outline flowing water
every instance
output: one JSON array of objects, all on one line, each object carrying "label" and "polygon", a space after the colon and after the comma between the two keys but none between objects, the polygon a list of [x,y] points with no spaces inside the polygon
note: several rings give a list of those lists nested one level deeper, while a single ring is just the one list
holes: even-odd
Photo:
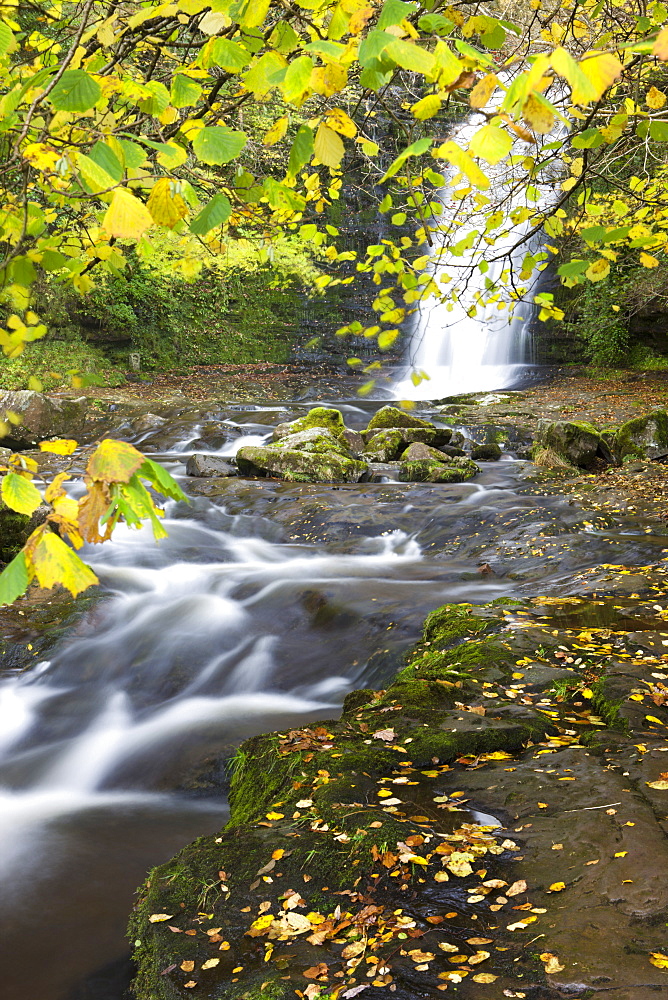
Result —
[{"label": "flowing water", "polygon": [[[196,835],[216,830],[226,819],[223,762],[247,735],[336,715],[346,691],[365,684],[382,685],[396,669],[401,654],[416,638],[425,612],[447,601],[485,602],[503,595],[570,592],[576,572],[600,562],[651,561],[660,558],[664,542],[633,522],[592,521],[565,501],[522,494],[526,464],[507,458],[486,465],[474,482],[440,486],[385,483],[334,487],[259,480],[186,481],[183,464],[192,450],[231,455],[242,441],[265,440],[273,424],[304,410],[303,407],[216,407],[207,416],[206,428],[185,422],[133,436],[136,443],[165,463],[196,495],[191,505],[171,504],[167,519],[169,538],[156,545],[147,531],[118,531],[112,543],[88,552],[103,585],[97,595],[76,601],[65,631],[13,649],[10,667],[0,677],[0,862],[4,1000],[119,1000],[124,989],[124,928],[135,888],[148,867],[165,859]],[[364,427],[374,403],[342,405],[348,426]]]}]

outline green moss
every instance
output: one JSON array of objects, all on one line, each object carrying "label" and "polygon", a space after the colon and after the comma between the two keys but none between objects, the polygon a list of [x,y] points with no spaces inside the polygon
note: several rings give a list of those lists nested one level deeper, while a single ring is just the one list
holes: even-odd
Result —
[{"label": "green moss", "polygon": [[396,429],[391,429],[378,432],[368,439],[363,455],[369,460],[384,462],[392,461],[398,458],[402,450],[405,446],[404,438],[400,431]]},{"label": "green moss", "polygon": [[37,526],[33,518],[13,511],[0,500],[0,564],[5,564],[11,561],[22,548],[32,531]]},{"label": "green moss", "polygon": [[490,460],[495,461],[500,459],[503,453],[498,444],[494,443],[487,443],[473,447],[471,454],[471,458],[475,460]]},{"label": "green moss", "polygon": [[324,428],[337,438],[342,439],[345,427],[341,412],[335,408],[313,407],[308,413],[294,421],[279,426],[282,432],[281,436],[291,435],[314,428]]},{"label": "green moss", "polygon": [[614,440],[614,449],[619,459],[623,459],[629,456],[639,458],[646,458],[663,457],[668,451],[668,413],[664,410],[658,410],[644,416],[632,419],[622,424],[617,431]]},{"label": "green moss", "polygon": [[348,458],[351,457],[349,450],[341,440],[330,433],[316,433],[321,428],[312,428],[312,429],[288,435],[275,443],[274,447],[287,450],[296,450],[312,454],[321,454],[325,455],[334,452]]},{"label": "green moss", "polygon": [[408,412],[392,406],[383,406],[371,419],[367,427],[367,432],[375,429],[406,428],[416,428],[435,429],[434,425],[426,421],[414,416]]},{"label": "green moss", "polygon": [[469,460],[461,459],[453,459],[448,464],[427,460],[420,460],[401,462],[399,477],[401,482],[457,483],[466,481],[474,476],[480,471],[477,465]]},{"label": "green moss", "polygon": [[246,446],[238,451],[236,459],[240,474],[254,476],[270,476],[293,482],[358,482],[367,469],[367,464],[333,452],[317,454],[301,451],[268,447]]}]

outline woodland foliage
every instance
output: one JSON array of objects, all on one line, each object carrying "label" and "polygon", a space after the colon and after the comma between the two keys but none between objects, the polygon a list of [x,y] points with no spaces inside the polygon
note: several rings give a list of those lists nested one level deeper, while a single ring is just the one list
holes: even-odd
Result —
[{"label": "woodland foliage", "polygon": [[[556,256],[560,280],[567,286],[605,281],[619,255],[631,253],[645,269],[659,267],[668,236],[668,190],[666,185],[668,10],[663,2],[588,0],[531,0],[525,4],[387,0],[142,0],[111,5],[100,0],[46,3],[11,0],[0,4],[0,305],[4,311],[0,347],[13,358],[47,331],[31,297],[36,281],[45,275],[86,295],[103,275],[122,277],[129,253],[148,254],[157,233],[169,234],[177,271],[186,278],[199,274],[204,258],[224,255],[233,241],[254,247],[260,263],[271,259],[276,239],[297,237],[319,247],[325,258],[373,276],[377,322],[341,329],[376,339],[381,350],[390,348],[407,316],[427,297],[456,301],[474,271],[487,276],[491,262],[526,248],[518,274],[508,266],[487,277],[469,311],[491,306],[508,311],[529,297],[539,305],[541,318],[561,318],[551,293],[532,291],[532,277]],[[389,236],[360,253],[343,247],[327,210],[340,198],[346,171],[359,163],[379,212],[387,215]],[[128,480],[88,476],[100,517],[134,519],[140,510],[149,515],[139,464]],[[43,496],[75,545],[82,530],[70,501],[53,487]],[[19,461],[3,479],[3,498],[11,507],[32,488],[33,469]],[[39,551],[59,545],[43,532],[25,551],[27,572],[40,578]],[[465,140],[448,126],[472,110],[479,113]],[[330,273],[317,277],[320,287],[355,279]],[[390,130],[400,147],[389,156],[384,138]],[[437,252],[455,267],[432,267]],[[531,237],[544,233],[548,241],[536,251]],[[153,486],[173,491],[161,478]]]}]

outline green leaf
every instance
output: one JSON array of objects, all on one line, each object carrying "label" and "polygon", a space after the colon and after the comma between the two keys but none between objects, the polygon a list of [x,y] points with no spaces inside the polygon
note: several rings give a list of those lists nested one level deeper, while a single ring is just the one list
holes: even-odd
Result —
[{"label": "green leaf", "polygon": [[145,113],[154,116],[158,116],[166,109],[170,102],[170,95],[165,85],[158,81],[151,80],[145,85],[145,89],[149,91],[149,95],[139,102],[140,109]]},{"label": "green leaf", "polygon": [[484,125],[474,134],[469,143],[469,150],[473,155],[481,158],[492,164],[496,164],[509,154],[513,144],[513,139],[508,132],[496,126],[490,125]]},{"label": "green leaf", "polygon": [[649,126],[649,134],[651,139],[658,142],[668,142],[668,121],[653,120]]},{"label": "green leaf", "polygon": [[394,38],[386,48],[387,55],[402,68],[427,75],[431,74],[434,69],[436,60],[433,54],[410,41]]},{"label": "green leaf", "polygon": [[418,27],[427,34],[436,34],[442,36],[447,36],[455,29],[455,23],[439,14],[429,14],[421,17],[418,22]]},{"label": "green leaf", "polygon": [[200,161],[210,165],[221,165],[227,163],[236,158],[246,144],[247,138],[245,132],[235,131],[225,126],[208,126],[198,132],[193,142],[193,150]]},{"label": "green leaf", "polygon": [[194,235],[203,236],[213,229],[223,224],[230,218],[232,211],[231,205],[228,198],[223,193],[217,193],[191,222],[190,230]]},{"label": "green leaf", "polygon": [[178,484],[169,473],[160,465],[152,460],[147,458],[137,471],[137,475],[148,480],[155,489],[164,495],[176,500],[190,502],[188,497],[183,492]]},{"label": "green leaf", "polygon": [[6,55],[9,51],[13,49],[15,44],[15,38],[14,34],[7,24],[3,22],[0,22],[0,56]]},{"label": "green leaf", "polygon": [[288,170],[288,174],[293,177],[297,174],[302,167],[310,160],[314,153],[314,140],[313,129],[303,124],[299,129],[291,147],[289,158]]},{"label": "green leaf", "polygon": [[30,580],[27,568],[25,553],[21,551],[6,566],[0,574],[0,606],[11,604],[27,590]]},{"label": "green leaf", "polygon": [[94,193],[107,190],[114,187],[117,182],[116,178],[111,175],[90,157],[80,153],[77,159],[77,168],[89,192]]},{"label": "green leaf", "polygon": [[585,129],[582,133],[573,136],[571,143],[572,147],[577,149],[596,148],[604,143],[604,138],[597,128]]},{"label": "green leaf", "polygon": [[274,51],[270,51],[261,56],[257,63],[248,71],[243,79],[244,85],[257,97],[262,97],[279,82],[277,78],[287,65],[286,61],[280,53]]},{"label": "green leaf", "polygon": [[501,24],[497,22],[491,29],[483,33],[480,37],[482,43],[486,48],[495,50],[503,47],[506,37],[506,33]]},{"label": "green leaf", "polygon": [[601,240],[605,237],[607,230],[605,226],[592,226],[581,231],[579,235],[587,242],[597,242]]},{"label": "green leaf", "polygon": [[88,155],[89,159],[93,161],[112,178],[114,182],[118,182],[122,179],[124,171],[123,166],[112,148],[102,141],[98,141],[89,151]]},{"label": "green leaf", "polygon": [[433,141],[433,137],[423,137],[410,145],[398,155],[379,182],[383,183],[388,179],[396,175],[408,158],[421,155],[427,151],[431,146]]},{"label": "green leaf", "polygon": [[281,91],[286,101],[297,104],[302,102],[305,95],[308,91],[312,72],[314,67],[312,59],[306,55],[302,55],[292,61],[289,65],[281,85]]},{"label": "green leaf", "polygon": [[29,516],[43,503],[43,497],[31,481],[16,473],[10,472],[2,478],[1,491],[2,498],[6,506],[17,512]]},{"label": "green leaf", "polygon": [[386,32],[378,30],[371,30],[362,42],[359,51],[359,59],[360,65],[364,67],[370,64],[373,60],[378,58],[391,42],[394,36]]},{"label": "green leaf", "polygon": [[193,79],[182,73],[178,73],[172,78],[171,91],[171,103],[175,108],[179,109],[196,106],[201,97],[203,90],[202,86]]},{"label": "green leaf", "polygon": [[229,72],[235,73],[243,69],[250,61],[251,55],[247,50],[237,43],[224,38],[216,38],[211,48],[211,58],[213,62]]},{"label": "green leaf", "polygon": [[560,266],[558,270],[558,275],[562,277],[573,277],[584,273],[589,266],[589,262],[581,260],[574,260]]},{"label": "green leaf", "polygon": [[146,161],[147,155],[144,149],[136,143],[128,140],[121,139],[119,141],[122,148],[125,159],[125,164],[128,169],[135,169],[143,165]]},{"label": "green leaf", "polygon": [[89,110],[101,99],[102,93],[100,85],[87,73],[83,70],[69,70],[64,72],[62,76],[48,97],[54,108],[59,111],[82,112]]},{"label": "green leaf", "polygon": [[378,28],[382,29],[400,24],[402,20],[408,17],[415,12],[415,5],[411,3],[403,2],[403,0],[386,0],[382,8],[378,21]]}]

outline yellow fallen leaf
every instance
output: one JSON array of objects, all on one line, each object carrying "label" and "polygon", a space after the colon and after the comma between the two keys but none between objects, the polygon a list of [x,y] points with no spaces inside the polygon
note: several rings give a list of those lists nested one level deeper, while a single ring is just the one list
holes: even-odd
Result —
[{"label": "yellow fallen leaf", "polygon": [[278,860],[282,859],[285,853],[285,849],[276,849],[272,854],[272,859],[274,860]]},{"label": "yellow fallen leaf", "polygon": [[483,950],[479,950],[473,955],[469,957],[468,962],[471,965],[481,964],[480,963],[486,960],[490,957],[490,953]]},{"label": "yellow fallen leaf", "polygon": [[527,891],[527,884],[525,880],[518,880],[511,885],[505,892],[505,895],[511,897],[523,893]]},{"label": "yellow fallen leaf", "polygon": [[201,967],[203,970],[213,968],[219,964],[220,960],[219,958],[211,958],[204,962]]},{"label": "yellow fallen leaf", "polygon": [[488,973],[481,973],[472,977],[472,981],[479,983],[490,984],[494,982],[498,977],[492,974]]},{"label": "yellow fallen leaf", "polygon": [[266,818],[270,820],[278,820],[284,818],[284,814],[277,812],[272,811],[266,814]]},{"label": "yellow fallen leaf", "polygon": [[558,892],[564,890],[566,886],[563,881],[559,881],[550,885],[547,891],[550,892]]},{"label": "yellow fallen leaf", "polygon": [[620,852],[616,852],[613,856],[617,858],[620,857],[625,857],[628,853],[627,851],[624,851]]},{"label": "yellow fallen leaf", "polygon": [[651,782],[645,782],[649,787],[660,790],[668,790],[668,780],[661,779]]},{"label": "yellow fallen leaf", "polygon": [[544,965],[545,972],[548,974],[553,974],[562,971],[566,967],[560,963],[557,956],[548,952],[540,953],[540,958]]},{"label": "yellow fallen leaf", "polygon": [[173,915],[162,913],[157,913],[149,915],[149,922],[155,923],[156,922],[163,922],[173,918]]},{"label": "yellow fallen leaf", "polygon": [[651,953],[651,956],[649,960],[651,964],[658,968],[668,969],[668,955],[661,953]]},{"label": "yellow fallen leaf", "polygon": [[181,963],[180,967],[183,971],[190,972],[194,971],[194,961],[190,960],[186,960]]}]

